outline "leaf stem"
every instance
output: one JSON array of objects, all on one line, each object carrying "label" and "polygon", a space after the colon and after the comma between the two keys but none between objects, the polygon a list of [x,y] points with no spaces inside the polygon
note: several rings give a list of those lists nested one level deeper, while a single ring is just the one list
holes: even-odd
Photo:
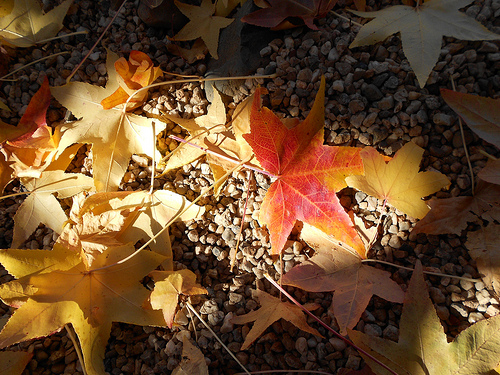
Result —
[{"label": "leaf stem", "polygon": [[269,282],[275,286],[279,291],[285,295],[296,305],[301,308],[304,312],[315,320],[326,329],[342,340],[349,345],[356,349],[361,353],[365,355],[376,363],[381,366],[394,375],[398,375],[396,372],[364,350],[355,345],[355,344],[341,335],[308,310],[303,306],[296,300],[283,288],[270,277],[268,273],[263,274]]},{"label": "leaf stem", "polygon": [[494,156],[481,149],[478,151],[485,156],[492,160],[497,160],[499,159]]},{"label": "leaf stem", "polygon": [[65,324],[65,328],[67,332],[67,333],[71,340],[74,346],[76,353],[81,365],[83,374],[87,375],[85,364],[83,359],[83,355],[78,341],[71,327],[67,324]]},{"label": "leaf stem", "polygon": [[332,10],[331,12],[336,16],[345,20],[357,26],[362,27],[364,26],[362,24],[355,21]]},{"label": "leaf stem", "polygon": [[[469,155],[465,139],[462,120],[460,114],[458,117],[459,126],[463,145],[468,165],[470,171],[471,181],[471,188],[472,194],[474,197],[475,191],[475,184],[474,175]],[[452,75],[451,74],[450,78],[453,91],[457,92],[456,91],[454,80]]]},{"label": "leaf stem", "polygon": [[[197,148],[205,152],[223,159],[235,164],[240,163],[240,160],[227,156],[219,154],[209,149],[192,143],[174,135],[169,135],[169,138],[173,139],[180,142],[188,144],[193,147]],[[273,178],[277,178],[279,176],[276,176],[271,173],[259,168],[253,166],[248,164],[243,164],[243,167],[254,171],[259,172]]]},{"label": "leaf stem", "polygon": [[245,372],[246,374],[251,375],[251,374],[245,367],[232,352],[222,341],[212,329],[202,318],[196,311],[192,305],[188,302],[186,302],[186,305],[204,325],[211,333],[214,337],[224,348],[231,356],[240,366]]},{"label": "leaf stem", "polygon": [[[427,271],[424,270],[423,273],[430,275],[442,277],[447,277],[468,281],[475,283],[481,281],[480,279],[475,279],[459,276],[440,273],[437,272]],[[414,272],[414,269],[412,268],[399,265],[385,261],[374,259],[364,259],[360,261],[363,263],[373,262],[391,266],[410,271]]]}]

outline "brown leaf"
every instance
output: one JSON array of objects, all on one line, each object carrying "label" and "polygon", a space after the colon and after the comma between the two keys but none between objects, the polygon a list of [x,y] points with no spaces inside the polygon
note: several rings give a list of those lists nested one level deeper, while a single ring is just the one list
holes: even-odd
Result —
[{"label": "brown leaf", "polygon": [[[232,323],[237,324],[243,324],[254,321],[255,322],[252,328],[249,332],[240,350],[245,350],[271,325],[276,321],[282,318],[292,323],[297,327],[304,331],[308,332],[317,336],[322,337],[317,330],[308,325],[304,313],[300,307],[288,302],[283,302],[278,298],[272,296],[260,290],[253,290],[252,294],[254,298],[258,298],[262,308],[250,312],[244,315],[236,316],[231,319]],[[317,309],[320,305],[312,303],[304,304],[305,308],[310,311]]]},{"label": "brown leaf", "polygon": [[494,184],[500,185],[500,159],[493,160],[489,159],[485,167],[478,173],[478,177],[487,182]]},{"label": "brown leaf", "polygon": [[294,286],[312,292],[319,292],[334,291],[330,309],[336,318],[342,335],[347,334],[347,329],[355,326],[374,294],[389,301],[399,303],[403,301],[404,293],[397,283],[392,280],[390,273],[364,264],[360,256],[341,247],[332,239],[315,227],[304,224],[301,234],[301,238],[317,251],[312,258],[296,266],[283,276],[283,284]]}]

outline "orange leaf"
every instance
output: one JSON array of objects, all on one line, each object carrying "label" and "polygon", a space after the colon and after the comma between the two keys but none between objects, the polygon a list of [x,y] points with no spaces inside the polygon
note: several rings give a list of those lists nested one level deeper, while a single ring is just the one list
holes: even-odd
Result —
[{"label": "orange leaf", "polygon": [[15,177],[39,177],[40,173],[47,167],[55,154],[58,143],[58,135],[52,135],[52,129],[46,124],[46,112],[50,103],[51,97],[48,80],[46,77],[43,83],[30,102],[25,113],[16,127],[3,123],[0,124],[0,140],[3,142],[0,147],[0,151],[4,154],[6,161],[14,171]]},{"label": "orange leaf", "polygon": [[[138,51],[131,51],[128,62],[125,58],[118,59],[115,63],[115,67],[116,71],[119,75],[118,79],[120,86],[113,94],[100,102],[104,109],[109,109],[126,102],[129,97],[137,90],[149,85],[155,81],[158,77],[162,75],[162,70],[158,67],[154,67],[151,59],[145,53]],[[128,105],[126,110],[131,110],[140,106],[147,96],[147,90],[146,90],[135,95]]]},{"label": "orange leaf", "polygon": [[364,171],[359,153],[360,149],[349,147],[332,147],[323,145],[324,139],[324,78],[313,107],[306,119],[289,130],[268,108],[261,108],[259,93],[255,94],[251,115],[251,133],[244,135],[264,169],[277,177],[267,192],[261,208],[259,221],[269,227],[273,254],[280,254],[297,219],[306,222],[335,237],[358,251],[362,257],[365,252],[364,245],[356,232],[348,215],[340,203],[335,193],[346,186],[345,178],[350,175],[360,174]]}]

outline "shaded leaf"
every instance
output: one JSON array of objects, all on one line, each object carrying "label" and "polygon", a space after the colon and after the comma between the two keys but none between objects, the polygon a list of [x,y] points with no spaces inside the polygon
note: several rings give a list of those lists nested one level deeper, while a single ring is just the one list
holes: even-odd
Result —
[{"label": "shaded leaf", "polygon": [[355,327],[373,295],[377,295],[391,302],[402,303],[404,294],[398,284],[392,280],[390,273],[367,265],[362,263],[362,259],[355,252],[350,252],[340,246],[333,240],[316,228],[305,224],[300,237],[316,250],[314,256],[293,268],[283,276],[283,283],[311,292],[323,292],[334,291],[330,310],[337,320],[342,335],[347,335],[347,329]]},{"label": "shaded leaf", "polygon": [[200,349],[193,345],[187,337],[187,335],[183,335],[182,338],[183,345],[182,356],[182,360],[178,367],[173,370],[172,375],[209,375],[208,367],[206,363],[205,358],[203,354]]},{"label": "shaded leaf", "polygon": [[[235,324],[244,324],[250,322],[255,321],[254,325],[247,335],[243,344],[240,350],[245,350],[271,325],[276,321],[283,318],[293,324],[300,329],[322,338],[318,331],[308,325],[304,313],[300,307],[288,302],[283,302],[278,298],[272,296],[264,291],[258,290],[252,290],[253,297],[259,300],[261,307],[257,310],[252,311],[244,315],[237,316],[232,318],[231,322]],[[305,308],[310,311],[317,309],[320,305],[312,303],[304,304]]]},{"label": "shaded leaf", "polygon": [[470,256],[475,260],[479,271],[484,275],[483,279],[485,284],[490,290],[494,290],[497,295],[500,295],[500,244],[498,240],[498,236],[500,229],[500,225],[491,223],[486,228],[482,227],[477,231],[469,233],[467,237],[466,247],[468,248]]},{"label": "shaded leaf", "polygon": [[172,328],[180,294],[186,296],[204,294],[208,294],[207,290],[196,283],[196,275],[191,271],[186,269],[175,271],[154,271],[149,274],[155,282],[154,290],[151,292],[150,301],[152,308],[156,310],[162,310],[165,321],[168,327]]},{"label": "shaded leaf", "polygon": [[359,16],[366,18],[376,18],[363,26],[350,46],[351,48],[373,44],[384,41],[387,37],[400,32],[404,53],[416,75],[419,85],[423,88],[439,57],[443,36],[450,36],[463,40],[498,40],[500,36],[491,32],[475,20],[458,11],[473,1],[471,0],[431,0],[415,8],[405,5],[391,6],[376,12],[368,12],[350,11]]},{"label": "shaded leaf", "polygon": [[291,129],[287,128],[271,110],[261,107],[261,100],[254,100],[251,115],[251,133],[244,136],[264,169],[277,177],[267,192],[260,210],[259,222],[269,228],[273,254],[280,254],[297,219],[315,226],[350,246],[363,255],[365,251],[363,243],[357,234],[348,215],[340,204],[336,192],[346,187],[345,179],[348,175],[361,174],[363,169],[359,153],[360,149],[349,147],[332,147],[323,145],[324,139],[324,77],[313,106],[306,119]]},{"label": "shaded leaf", "polygon": [[196,6],[183,3],[179,1],[175,0],[175,3],[181,12],[190,19],[189,23],[174,36],[171,40],[180,41],[186,41],[201,38],[205,43],[211,55],[216,59],[218,59],[218,55],[217,51],[218,47],[218,42],[220,29],[227,27],[234,20],[214,15],[215,7],[211,0],[202,0],[201,6]]},{"label": "shaded leaf", "polygon": [[489,221],[492,220],[500,221],[500,186],[479,180],[475,192],[475,196],[469,196],[440,199],[432,198],[429,202],[431,209],[424,219],[420,220],[413,229],[412,232],[419,233],[438,234],[449,233],[460,235],[463,229],[467,228],[467,223],[477,221],[479,217]]},{"label": "shaded leaf", "polygon": [[495,99],[483,97],[476,95],[461,93],[446,89],[440,89],[441,95],[448,105],[458,114],[462,117],[469,127],[473,131],[484,140],[500,148],[500,113],[499,109],[500,103],[500,99]]},{"label": "shaded leaf", "polygon": [[[388,366],[399,374],[423,375],[436,374],[449,375],[454,374],[461,375],[486,375],[498,365],[499,357],[498,349],[500,344],[500,315],[480,321],[461,332],[453,342],[448,343],[446,335],[429,296],[426,283],[423,278],[422,267],[418,261],[407,291],[400,322],[400,335],[397,343],[389,340],[365,334],[358,331],[349,330],[349,336],[355,344]],[[377,375],[389,374],[389,372],[364,355],[360,353]]]},{"label": "shaded leaf", "polygon": [[42,43],[55,36],[63,26],[62,22],[73,0],[67,0],[62,3],[44,15],[40,3],[35,0],[16,0],[13,8],[9,15],[0,18],[0,38],[15,46],[22,47],[29,47],[38,43]]},{"label": "shaded leaf", "polygon": [[450,182],[446,176],[438,172],[419,172],[419,167],[424,150],[412,142],[408,142],[395,155],[393,159],[386,163],[383,157],[374,148],[366,147],[360,153],[363,161],[365,176],[351,176],[346,178],[347,184],[370,195],[383,200],[405,213],[415,218],[423,218],[429,210],[427,205],[422,198],[450,185]]},{"label": "shaded leaf", "polygon": [[33,354],[28,352],[20,351],[15,352],[13,351],[7,351],[3,352],[0,352],[0,375],[21,375],[23,372],[26,366],[32,358]]},{"label": "shaded leaf", "polygon": [[485,167],[478,173],[478,177],[483,180],[490,183],[499,185],[500,183],[500,159],[495,159],[497,160],[488,160],[488,161]]}]

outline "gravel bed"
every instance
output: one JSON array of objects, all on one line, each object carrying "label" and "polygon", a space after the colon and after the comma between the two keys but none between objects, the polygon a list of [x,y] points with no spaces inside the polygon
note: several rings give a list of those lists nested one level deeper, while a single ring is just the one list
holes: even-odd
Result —
[{"label": "gravel bed", "polygon": [[[443,172],[451,181],[450,190],[435,193],[439,199],[470,194],[471,183],[456,114],[439,97],[439,87],[451,87],[452,76],[458,91],[498,98],[500,90],[500,44],[496,42],[464,42],[445,37],[439,60],[425,89],[419,88],[402,50],[399,37],[393,36],[381,44],[350,50],[349,46],[359,28],[343,19],[331,15],[319,21],[319,32],[302,27],[284,32],[257,53],[267,59],[267,65],[257,69],[258,74],[276,73],[276,78],[259,82],[270,91],[264,103],[280,116],[305,118],[313,103],[322,73],[327,78],[325,140],[328,145],[372,146],[390,156],[411,140],[426,150],[421,168]],[[257,222],[260,205],[271,182],[268,177],[249,171],[233,173],[219,198],[209,195],[201,199],[207,214],[196,220],[175,224],[171,229],[175,269],[190,268],[209,294],[193,298],[192,304],[249,371],[288,369],[319,370],[334,373],[341,368],[360,369],[363,362],[357,352],[310,319],[309,323],[326,338],[321,339],[300,330],[284,320],[276,322],[246,351],[239,350],[252,324],[233,325],[230,318],[260,307],[252,297],[251,289],[259,288],[273,295],[279,294],[263,276],[266,271],[275,279],[312,255],[313,251],[292,232],[281,261],[269,255],[269,232]],[[179,327],[171,330],[114,323],[106,354],[105,364],[108,374],[168,374],[181,362],[182,338],[187,335],[197,342],[213,374],[233,374],[242,370],[197,318],[193,323],[185,306],[175,317]],[[361,217],[370,227],[384,214],[378,238],[369,255],[373,258],[412,268],[419,258],[427,269],[452,275],[476,278],[480,276],[464,245],[467,232],[478,228],[471,224],[462,236],[411,234],[415,221],[394,208],[383,208],[380,201],[361,192],[346,188],[341,195],[341,203]],[[35,64],[15,74],[16,82],[3,82],[0,95],[13,112],[0,111],[1,117],[7,123],[16,124],[46,75],[52,87],[61,85],[97,39],[114,14],[108,1],[75,0],[66,19],[61,34],[87,30],[89,35],[68,37],[43,45],[15,51],[11,70],[53,53],[70,52]],[[138,1],[129,1],[105,37],[75,75],[74,80],[104,85],[106,81],[105,58],[107,48],[124,56],[133,49],[145,52],[165,71],[189,75],[206,73],[208,59],[190,65],[167,51],[167,31],[148,27],[137,16]],[[500,313],[499,300],[487,290],[482,282],[471,282],[448,277],[427,276],[430,294],[447,335],[451,339],[472,323]],[[83,374],[72,343],[64,331],[48,337],[19,344],[13,350],[26,350],[35,353],[24,374]],[[166,112],[187,118],[206,114],[208,105],[202,83],[168,85],[150,93],[148,101],[136,113],[151,116]],[[368,334],[397,341],[402,306],[373,296],[356,329]],[[207,164],[201,160],[168,173],[154,181],[154,188],[172,190],[193,200],[213,179]],[[152,160],[134,155],[120,187],[124,190],[149,189]],[[500,0],[473,1],[465,12],[500,34]],[[0,247],[8,248],[12,240],[13,217],[24,196],[0,200]],[[330,312],[332,293],[309,293],[287,286],[288,291],[302,303],[315,302],[322,306],[314,313],[335,329],[336,323]],[[486,158],[480,148],[499,158],[498,152],[465,127],[465,139],[475,175],[486,164]],[[40,226],[23,247],[49,249],[57,236],[51,229]],[[91,175],[91,148],[82,147],[69,169]],[[387,270],[405,291],[411,275],[409,271],[375,263],[374,267]],[[232,100],[231,108],[254,91],[257,81],[245,80]],[[242,224],[244,229],[237,254],[237,271],[229,272],[229,257]],[[47,114],[49,124],[63,120],[66,112],[54,101]],[[176,124],[167,124],[167,133],[186,135],[185,131]],[[174,150],[177,141],[165,139],[164,150]],[[5,189],[7,193],[20,191],[19,183],[14,182]],[[0,283],[13,278],[0,268]],[[0,316],[10,313],[8,307],[0,304]],[[43,1],[47,9],[60,1]],[[244,216],[245,199],[248,195],[248,207]],[[345,15],[356,21],[361,21],[351,14]],[[383,0],[382,8],[392,2]],[[374,0],[367,2],[374,10]]]}]

